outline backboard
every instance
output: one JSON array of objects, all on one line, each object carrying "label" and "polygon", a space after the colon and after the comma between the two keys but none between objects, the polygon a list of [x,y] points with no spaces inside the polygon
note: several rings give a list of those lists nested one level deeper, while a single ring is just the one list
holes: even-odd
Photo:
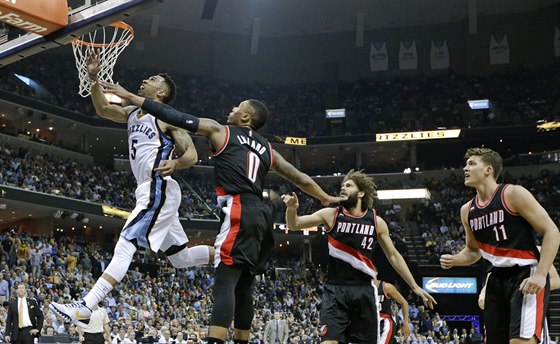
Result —
[{"label": "backboard", "polygon": [[61,29],[45,36],[34,33],[25,33],[0,45],[0,67],[4,66],[27,57],[46,50],[70,43],[74,39],[87,33],[115,22],[121,20],[131,17],[164,1],[162,0],[112,0],[98,1],[92,4],[91,0],[69,0],[68,4],[71,8],[68,12],[68,24]]}]

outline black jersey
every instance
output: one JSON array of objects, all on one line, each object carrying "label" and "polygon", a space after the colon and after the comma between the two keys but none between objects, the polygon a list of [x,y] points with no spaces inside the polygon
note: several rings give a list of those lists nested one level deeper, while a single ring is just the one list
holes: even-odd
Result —
[{"label": "black jersey", "polygon": [[480,204],[476,195],[469,204],[468,222],[477,242],[483,257],[487,260],[495,267],[503,267],[536,265],[540,256],[533,237],[533,228],[523,217],[509,209],[505,201],[504,191],[510,184],[500,184],[495,191],[490,201],[483,205]]},{"label": "black jersey", "polygon": [[332,228],[327,231],[328,237],[329,259],[327,278],[328,282],[340,284],[352,284],[358,282],[370,283],[375,276],[373,260],[373,250],[377,242],[377,228],[376,213],[374,209],[369,209],[359,216],[354,216],[348,213],[343,207],[339,206],[336,210],[335,219]]},{"label": "black jersey", "polygon": [[215,160],[214,177],[218,194],[228,194],[232,195],[246,193],[254,194],[262,198],[263,186],[264,179],[268,172],[273,162],[273,152],[270,143],[263,137],[252,129],[235,126],[225,126],[226,130],[226,139],[222,147],[221,147],[214,152]]},{"label": "black jersey", "polygon": [[385,290],[385,282],[381,281],[380,280],[378,287],[378,301],[379,313],[382,314],[386,314],[390,316],[392,313],[391,307],[392,305],[392,300],[388,295]]}]

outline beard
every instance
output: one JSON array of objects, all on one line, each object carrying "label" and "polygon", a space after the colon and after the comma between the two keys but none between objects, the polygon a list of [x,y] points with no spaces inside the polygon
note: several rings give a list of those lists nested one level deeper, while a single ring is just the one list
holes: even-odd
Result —
[{"label": "beard", "polygon": [[348,195],[348,196],[347,200],[341,201],[340,204],[341,205],[346,209],[349,210],[357,206],[358,200],[358,194],[356,191],[355,193]]}]

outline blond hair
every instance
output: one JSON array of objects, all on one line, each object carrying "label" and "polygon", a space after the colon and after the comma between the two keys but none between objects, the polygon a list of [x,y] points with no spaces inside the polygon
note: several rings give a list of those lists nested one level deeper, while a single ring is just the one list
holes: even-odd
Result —
[{"label": "blond hair", "polygon": [[482,147],[479,148],[477,147],[467,149],[464,158],[465,162],[472,156],[476,156],[480,157],[481,161],[487,165],[489,165],[493,168],[493,172],[494,180],[498,178],[501,172],[503,165],[503,161],[500,155],[495,151],[491,149]]}]

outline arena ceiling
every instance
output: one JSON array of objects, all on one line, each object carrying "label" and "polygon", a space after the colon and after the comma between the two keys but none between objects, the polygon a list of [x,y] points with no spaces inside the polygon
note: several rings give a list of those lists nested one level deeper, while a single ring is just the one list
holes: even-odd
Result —
[{"label": "arena ceiling", "polygon": [[478,16],[510,14],[529,11],[556,4],[559,0],[382,0],[187,0],[165,0],[162,4],[131,19],[131,24],[153,25],[153,29],[160,26],[165,28],[207,33],[220,32],[239,34],[250,34],[256,18],[260,18],[260,36],[265,37],[284,36],[353,31],[356,27],[357,15],[364,13],[364,29],[400,27],[461,21],[467,19],[469,14],[469,6],[475,6]]}]

